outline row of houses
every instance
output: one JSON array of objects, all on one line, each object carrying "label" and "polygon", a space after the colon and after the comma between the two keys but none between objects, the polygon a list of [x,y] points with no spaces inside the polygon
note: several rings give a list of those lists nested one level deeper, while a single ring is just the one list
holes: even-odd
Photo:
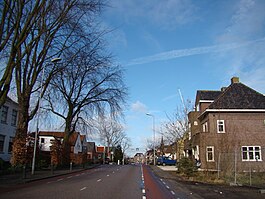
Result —
[{"label": "row of houses", "polygon": [[[254,171],[265,171],[265,96],[240,82],[238,77],[232,77],[231,83],[228,87],[224,87],[219,90],[198,90],[196,96],[195,105],[195,109],[188,114],[188,118],[189,122],[187,131],[181,139],[171,145],[163,146],[163,154],[174,158],[178,160],[184,157],[188,157],[195,162],[199,162],[201,170],[228,171],[248,171],[250,167]],[[152,151],[149,151],[148,158],[152,159]],[[156,152],[157,154],[161,153],[161,146]]]},{"label": "row of houses", "polygon": [[[88,142],[85,135],[81,135],[79,132],[75,132],[70,135],[69,139],[70,149],[70,162],[77,164],[83,164],[88,162],[91,163],[104,163],[112,158],[111,148],[103,146],[98,146],[93,142]],[[39,149],[42,154],[46,153],[49,161],[51,157],[52,152],[58,153],[59,157],[53,160],[53,164],[60,164],[60,155],[62,154],[57,152],[62,150],[62,145],[65,134],[64,132],[44,131],[40,131],[38,135],[38,141]],[[34,136],[34,132],[31,136],[32,137]],[[55,149],[52,148],[55,147]]]},{"label": "row of houses", "polygon": [[[98,146],[93,142],[88,142],[85,135],[81,135],[79,132],[75,132],[69,137],[70,149],[70,158],[71,162],[78,164],[82,164],[86,162],[97,163],[103,163],[113,158],[113,155],[110,148],[103,146]],[[7,162],[11,160],[13,141],[15,136],[18,116],[19,111],[18,104],[8,97],[4,105],[0,107],[0,159]],[[38,151],[46,161],[51,162],[51,151],[53,150],[52,146],[55,141],[59,144],[62,143],[64,136],[64,132],[44,131],[40,131],[38,137]],[[27,141],[28,153],[33,152],[32,148],[33,146],[35,135],[33,132],[28,135]],[[59,147],[55,150],[59,151]],[[60,160],[55,160],[53,161],[57,162]]]}]

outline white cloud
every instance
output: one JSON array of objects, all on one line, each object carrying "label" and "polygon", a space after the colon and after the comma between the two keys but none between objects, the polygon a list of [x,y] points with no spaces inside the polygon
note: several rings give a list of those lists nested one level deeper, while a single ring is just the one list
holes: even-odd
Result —
[{"label": "white cloud", "polygon": [[192,1],[188,0],[169,0],[165,1],[157,0],[149,0],[144,1],[140,0],[125,0],[121,1],[119,0],[115,0],[110,2],[113,9],[113,14],[117,15],[127,23],[137,23],[138,21],[141,23],[145,22],[153,24],[162,28],[167,28],[171,29],[176,27],[180,25],[186,24],[197,19],[194,14],[197,9],[195,5],[193,5]]},{"label": "white cloud", "polygon": [[131,110],[135,112],[146,113],[147,111],[147,106],[139,101],[137,101],[131,105]]},{"label": "white cloud", "polygon": [[210,46],[206,46],[193,48],[184,49],[168,51],[153,55],[134,59],[130,61],[127,65],[127,66],[148,63],[156,61],[168,60],[177,58],[182,57],[196,55],[201,54],[214,53],[221,52],[250,45],[251,44],[259,42],[264,42],[265,38],[261,38],[256,40],[248,41],[242,43],[236,42],[238,43],[223,44]]},{"label": "white cloud", "polygon": [[162,101],[166,101],[174,99],[177,97],[177,94],[173,94],[175,95],[171,95],[166,97],[162,99]]},{"label": "white cloud", "polygon": [[[220,53],[216,60],[221,64],[220,67],[224,67],[229,66],[228,70],[223,72],[223,77],[227,79],[231,78],[231,76],[239,76],[242,82],[259,91],[265,93],[265,89],[263,85],[265,84],[265,67],[264,69],[265,61],[264,53],[265,51],[265,47],[264,42],[253,42],[252,45],[247,45],[230,52],[229,53],[225,52]],[[265,1],[253,0],[241,0],[233,7],[234,11],[230,18],[230,21],[228,22],[227,27],[222,34],[217,36],[218,45],[222,45],[224,43],[231,42],[246,41],[253,40],[253,38],[264,38],[265,24],[265,14],[264,9],[265,5]],[[265,41],[263,39],[255,41]]]}]

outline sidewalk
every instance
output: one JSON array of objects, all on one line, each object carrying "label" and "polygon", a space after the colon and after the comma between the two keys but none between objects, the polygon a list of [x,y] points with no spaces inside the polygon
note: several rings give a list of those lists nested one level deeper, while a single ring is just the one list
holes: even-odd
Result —
[{"label": "sidewalk", "polygon": [[162,170],[167,171],[176,171],[179,169],[175,166],[156,166]]},{"label": "sidewalk", "polygon": [[79,167],[74,167],[72,170],[68,169],[62,169],[54,170],[52,174],[52,171],[49,169],[45,170],[35,171],[35,174],[33,175],[32,176],[31,171],[27,171],[26,176],[27,177],[23,178],[23,174],[21,172],[19,173],[3,175],[0,175],[0,193],[5,190],[15,188],[13,187],[18,186],[27,183],[39,180],[50,178],[63,175],[69,174],[82,171],[93,168],[98,166],[100,165],[92,165],[85,168]]}]

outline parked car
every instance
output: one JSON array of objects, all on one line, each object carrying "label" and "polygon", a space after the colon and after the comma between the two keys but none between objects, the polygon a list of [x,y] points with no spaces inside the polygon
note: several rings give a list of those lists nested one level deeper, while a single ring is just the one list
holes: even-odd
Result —
[{"label": "parked car", "polygon": [[162,166],[169,165],[176,165],[176,160],[171,159],[173,158],[167,157],[158,157],[157,162],[158,165],[164,165]]}]

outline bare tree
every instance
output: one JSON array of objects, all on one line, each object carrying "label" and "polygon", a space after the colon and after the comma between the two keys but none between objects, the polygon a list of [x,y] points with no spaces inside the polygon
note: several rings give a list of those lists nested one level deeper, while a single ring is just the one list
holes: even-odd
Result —
[{"label": "bare tree", "polygon": [[124,134],[124,129],[122,125],[115,119],[111,117],[103,116],[102,115],[97,119],[97,123],[95,126],[99,135],[101,142],[106,146],[107,146],[108,151],[106,152],[110,153],[109,152],[110,147],[114,147],[121,144],[122,141],[126,136],[125,132]]},{"label": "bare tree", "polygon": [[[12,1],[6,0],[0,4],[2,12],[0,39],[1,50],[0,54],[1,62],[7,65],[2,71],[0,83],[0,104],[3,103],[8,92],[13,78],[13,74],[15,74],[15,83],[17,91],[17,96],[20,110],[19,115],[16,135],[13,146],[12,162],[13,166],[27,163],[25,146],[28,124],[37,112],[39,103],[38,93],[43,96],[48,86],[50,81],[56,73],[63,69],[57,65],[50,65],[50,60],[61,55],[66,50],[70,48],[80,47],[90,36],[86,29],[91,25],[88,22],[92,15],[100,11],[101,1],[92,0],[88,1],[77,0],[73,1],[64,0],[60,1],[44,0]],[[45,68],[45,75],[41,75],[44,68]]]},{"label": "bare tree", "polygon": [[153,138],[147,138],[145,144],[146,149],[151,150],[155,149],[153,148],[157,149],[160,145],[160,140],[159,139],[155,139],[155,142]]},{"label": "bare tree", "polygon": [[187,132],[188,126],[188,114],[193,108],[192,102],[189,100],[185,100],[187,101],[183,101],[183,103],[181,106],[177,107],[176,111],[171,115],[166,114],[168,121],[163,124],[162,127],[161,132],[160,132],[165,140],[169,143],[172,143],[172,141],[174,142],[180,138],[182,138],[185,132]]},{"label": "bare tree", "polygon": [[[48,105],[44,108],[50,111],[64,121],[64,128],[65,134],[64,143],[64,147],[67,148],[69,136],[75,131],[82,128],[84,126],[88,125],[87,121],[95,115],[98,114],[102,114],[106,112],[114,113],[121,112],[124,102],[125,104],[126,88],[123,82],[123,73],[119,66],[112,65],[109,56],[104,56],[101,45],[100,37],[93,42],[90,42],[89,45],[77,54],[75,52],[68,51],[65,59],[68,65],[64,70],[58,73],[58,76],[51,80],[51,86],[47,96]],[[116,144],[112,137],[109,137],[108,144]],[[112,126],[112,130],[119,131],[118,126]]]},{"label": "bare tree", "polygon": [[120,145],[122,150],[123,156],[123,163],[124,165],[125,155],[127,151],[131,146],[131,139],[129,137],[125,136],[124,136],[121,141]]},{"label": "bare tree", "polygon": [[164,122],[161,133],[163,137],[166,141],[168,143],[175,143],[176,157],[178,159],[180,158],[183,150],[183,143],[180,142],[184,135],[188,130],[188,114],[193,108],[193,106],[191,100],[183,100],[182,95],[181,97],[182,101],[182,105],[178,107],[177,108],[175,112],[171,115],[167,115],[168,120],[165,124]]}]

